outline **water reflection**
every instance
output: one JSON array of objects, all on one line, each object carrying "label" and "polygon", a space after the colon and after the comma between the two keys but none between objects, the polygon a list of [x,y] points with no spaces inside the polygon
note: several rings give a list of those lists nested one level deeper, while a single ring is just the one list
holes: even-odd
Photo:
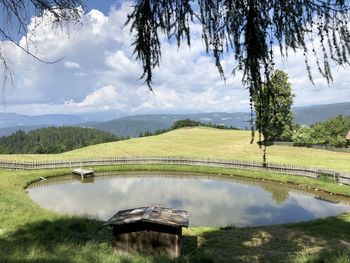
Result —
[{"label": "water reflection", "polygon": [[283,204],[288,199],[289,195],[289,191],[288,187],[284,186],[276,187],[276,185],[272,184],[264,184],[266,185],[262,185],[263,189],[264,189],[272,194],[271,196],[272,198],[276,203],[277,204]]},{"label": "water reflection", "polygon": [[97,176],[94,180],[82,181],[76,177],[69,176],[51,179],[31,185],[28,189],[29,194],[32,199],[43,207],[52,209],[58,212],[91,216],[106,220],[118,210],[141,206],[160,205],[187,210],[190,214],[190,226],[258,225],[265,224],[275,224],[308,220],[338,214],[342,212],[350,211],[350,201],[345,199],[337,203],[325,201],[326,197],[315,196],[311,193],[303,192],[270,182],[243,180],[239,178],[220,178],[212,176],[199,176],[195,174],[131,172],[120,174]]}]

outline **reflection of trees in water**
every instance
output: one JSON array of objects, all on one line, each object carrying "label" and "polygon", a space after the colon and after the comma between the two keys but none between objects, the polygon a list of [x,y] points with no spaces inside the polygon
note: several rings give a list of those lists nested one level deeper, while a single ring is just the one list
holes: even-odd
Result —
[{"label": "reflection of trees in water", "polygon": [[288,198],[290,193],[301,193],[304,195],[311,196],[317,199],[334,203],[341,203],[346,205],[350,205],[350,198],[337,195],[330,196],[329,194],[325,194],[320,195],[321,193],[316,197],[314,192],[308,192],[307,189],[298,189],[288,188],[288,186],[280,185],[276,185],[276,183],[247,178],[237,177],[218,176],[217,174],[203,174],[191,172],[175,172],[153,171],[128,171],[124,172],[98,172],[94,178],[81,180],[80,176],[70,175],[47,178],[47,180],[40,180],[29,185],[26,189],[45,187],[65,184],[92,183],[101,180],[113,178],[124,179],[129,178],[160,178],[164,179],[168,178],[179,179],[202,179],[218,181],[232,182],[244,185],[252,185],[257,186],[271,193],[272,199],[278,204],[284,203]]},{"label": "reflection of trees in water", "polygon": [[272,185],[274,184],[266,184],[262,185],[262,188],[272,194],[272,198],[277,204],[281,204],[285,202],[288,199],[289,195],[289,190],[287,187]]}]

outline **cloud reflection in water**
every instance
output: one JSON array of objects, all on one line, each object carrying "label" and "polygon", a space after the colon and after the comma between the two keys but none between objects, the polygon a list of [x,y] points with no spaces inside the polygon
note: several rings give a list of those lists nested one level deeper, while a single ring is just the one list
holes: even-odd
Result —
[{"label": "cloud reflection in water", "polygon": [[29,195],[32,199],[43,207],[63,213],[92,216],[105,220],[119,210],[141,206],[160,205],[188,210],[190,214],[190,226],[258,225],[294,222],[308,220],[338,214],[342,212],[350,211],[350,200],[347,204],[341,203],[337,204],[317,199],[311,194],[289,189],[281,185],[269,183],[246,181],[240,179],[214,180],[203,177],[179,177],[172,173],[165,176],[152,177],[149,173],[142,176],[138,173],[130,173],[130,176],[110,176],[102,178],[96,177],[94,183],[84,184],[77,181],[73,182],[50,184],[50,180],[47,180],[46,186],[28,188]]}]

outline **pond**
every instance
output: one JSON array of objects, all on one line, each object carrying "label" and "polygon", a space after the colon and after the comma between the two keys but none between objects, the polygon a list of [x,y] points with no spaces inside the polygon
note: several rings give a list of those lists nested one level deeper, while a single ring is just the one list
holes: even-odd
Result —
[{"label": "pond", "polygon": [[221,177],[217,175],[204,175],[189,173],[165,172],[117,172],[113,173],[97,174],[95,178],[83,180],[79,177],[70,175],[61,177],[57,177],[31,184],[27,189],[30,197],[41,206],[62,213],[86,216],[106,220],[119,210],[144,206],[157,205],[187,210],[190,216],[190,226],[225,226],[229,225],[242,226],[253,226],[271,224],[276,224],[305,221],[339,214],[343,212],[350,212],[350,199],[346,198],[306,191],[267,181],[257,181],[235,177]]}]

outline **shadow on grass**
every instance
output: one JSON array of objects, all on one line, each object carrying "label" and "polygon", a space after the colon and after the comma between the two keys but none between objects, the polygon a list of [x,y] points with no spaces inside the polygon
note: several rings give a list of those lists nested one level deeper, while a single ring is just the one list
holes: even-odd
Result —
[{"label": "shadow on grass", "polygon": [[197,249],[197,237],[193,236],[184,236],[183,241],[183,255],[175,260],[164,256],[120,255],[114,252],[112,246],[112,231],[103,225],[101,221],[83,218],[70,217],[61,219],[40,221],[30,224],[25,224],[20,227],[16,231],[5,236],[0,237],[0,262],[85,262],[119,262],[123,263],[136,262],[148,262],[152,263],[171,262],[214,262],[201,254],[191,253]]},{"label": "shadow on grass", "polygon": [[67,218],[41,221],[31,224],[25,224],[16,231],[0,238],[0,262],[119,262],[123,263],[136,262],[148,262],[152,263],[171,262],[271,262],[350,262],[349,250],[350,246],[350,215],[345,215],[326,219],[304,223],[281,226],[242,228],[229,227],[210,231],[199,231],[197,235],[184,235],[183,240],[182,256],[176,259],[171,259],[164,256],[153,257],[149,256],[137,256],[119,255],[113,252],[112,243],[112,233],[99,221],[81,218]]},{"label": "shadow on grass", "polygon": [[2,262],[26,262],[26,258],[29,258],[27,262],[31,262],[30,258],[33,258],[32,262],[45,262],[49,261],[54,262],[70,262],[70,257],[75,254],[77,249],[80,249],[87,245],[92,246],[92,244],[107,244],[109,240],[108,230],[101,227],[101,221],[82,218],[75,218],[73,217],[54,220],[45,220],[30,224],[26,224],[20,227],[14,232],[0,239],[0,254]]},{"label": "shadow on grass", "polygon": [[240,228],[230,227],[222,228],[217,231],[213,231],[205,233],[198,239],[203,240],[200,244],[197,253],[204,254],[215,259],[215,262],[340,262],[350,263],[350,214],[303,223],[279,226],[253,227]]}]

